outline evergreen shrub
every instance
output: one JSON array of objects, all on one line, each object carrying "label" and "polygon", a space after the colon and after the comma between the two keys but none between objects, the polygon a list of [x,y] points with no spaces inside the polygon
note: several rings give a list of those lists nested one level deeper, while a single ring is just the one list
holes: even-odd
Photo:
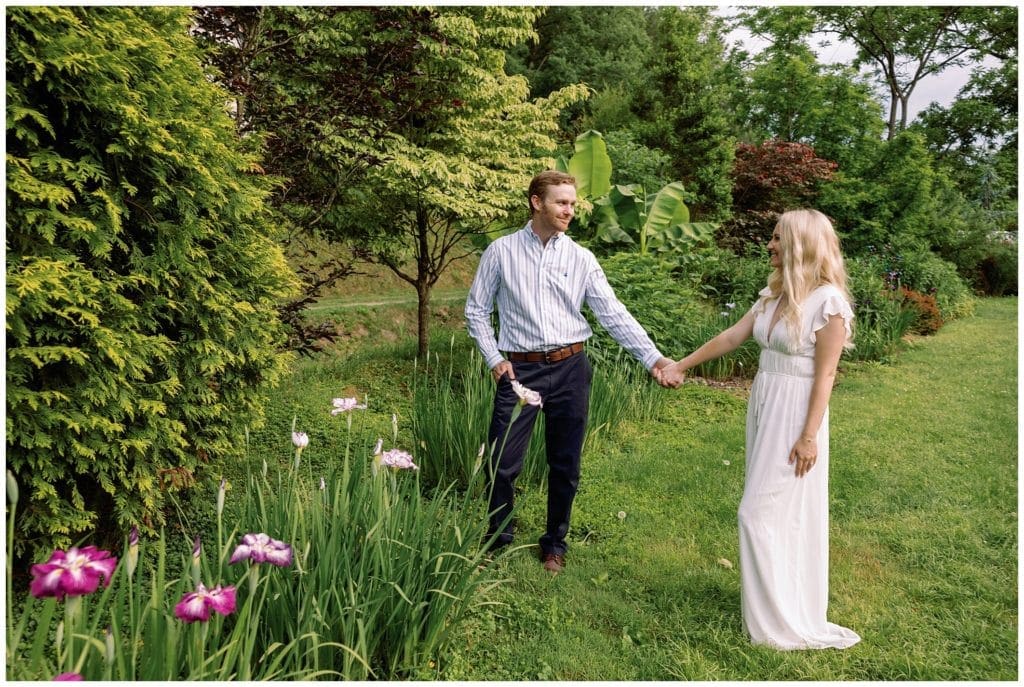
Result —
[{"label": "evergreen shrub", "polygon": [[38,553],[75,544],[86,531],[102,526],[97,545],[113,541],[133,523],[152,530],[162,525],[166,493],[195,484],[197,467],[239,451],[246,426],[259,420],[264,385],[278,378],[287,361],[276,349],[283,336],[274,308],[291,289],[293,279],[281,253],[268,236],[271,229],[264,203],[270,188],[252,155],[245,152],[226,109],[227,96],[205,74],[189,32],[188,8],[34,6],[7,9],[7,306],[7,465],[22,486],[17,543]]},{"label": "evergreen shrub", "polygon": [[[685,342],[690,340],[687,330],[698,320],[705,318],[711,309],[694,290],[673,277],[654,256],[628,252],[622,252],[601,260],[606,277],[618,297],[664,353],[670,357],[683,354],[671,351],[682,351]],[[595,335],[588,341],[588,353],[593,359],[611,361],[617,357],[621,348],[587,310],[587,315]]]},{"label": "evergreen shrub", "polygon": [[921,293],[934,295],[938,307],[944,320],[949,320],[973,314],[973,297],[970,289],[958,272],[956,266],[928,250],[908,250],[901,253],[902,260],[899,267],[899,280],[901,285]]},{"label": "evergreen shrub", "polygon": [[[620,253],[602,261],[605,273],[617,296],[648,333],[664,355],[676,359],[694,350],[707,340],[732,324],[756,299],[758,290],[764,286],[763,281],[744,301],[733,301],[717,296],[713,299],[705,298],[684,279],[677,278],[656,258],[635,253]],[[722,377],[754,372],[758,355],[757,345],[750,342],[719,363],[702,367],[697,373],[704,376]],[[613,359],[621,353],[621,348],[599,324],[591,323],[595,334],[588,344],[588,353],[599,360]]]},{"label": "evergreen shrub", "polygon": [[738,255],[730,250],[718,247],[703,249],[708,258],[701,264],[702,270],[700,276],[702,290],[721,303],[730,302],[741,304],[748,308],[757,300],[759,292],[766,287],[768,277],[772,271],[765,243],[758,245],[748,245],[748,252],[744,255]]},{"label": "evergreen shrub", "polygon": [[1018,248],[1016,243],[1007,241],[994,242],[990,243],[978,264],[976,282],[981,291],[988,295],[994,296],[1017,295],[1018,291]]}]

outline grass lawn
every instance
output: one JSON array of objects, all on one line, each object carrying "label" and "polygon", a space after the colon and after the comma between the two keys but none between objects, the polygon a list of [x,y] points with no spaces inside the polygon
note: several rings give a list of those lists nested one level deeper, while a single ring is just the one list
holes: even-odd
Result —
[{"label": "grass lawn", "polygon": [[976,317],[950,323],[935,336],[914,341],[892,366],[844,364],[832,403],[830,620],[855,629],[864,641],[847,651],[782,652],[750,646],[741,628],[736,513],[743,482],[745,393],[689,384],[671,396],[659,422],[624,425],[618,434],[584,456],[584,473],[575,509],[566,571],[552,579],[534,558],[544,516],[544,494],[528,491],[519,498],[520,545],[495,563],[508,581],[495,596],[500,605],[481,608],[461,632],[450,656],[439,657],[440,678],[464,680],[1017,680],[1017,299],[980,301]]}]

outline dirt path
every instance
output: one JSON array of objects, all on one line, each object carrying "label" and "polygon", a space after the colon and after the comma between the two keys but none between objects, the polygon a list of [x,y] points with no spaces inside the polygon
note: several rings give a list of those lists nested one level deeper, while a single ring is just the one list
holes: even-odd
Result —
[{"label": "dirt path", "polygon": [[[329,296],[308,307],[307,310],[313,312],[338,309],[362,307],[401,306],[416,306],[418,298],[414,295],[392,295],[375,298],[365,295],[355,297]],[[432,294],[431,304],[446,303],[466,299],[467,289],[452,289],[450,290],[442,290]]]}]

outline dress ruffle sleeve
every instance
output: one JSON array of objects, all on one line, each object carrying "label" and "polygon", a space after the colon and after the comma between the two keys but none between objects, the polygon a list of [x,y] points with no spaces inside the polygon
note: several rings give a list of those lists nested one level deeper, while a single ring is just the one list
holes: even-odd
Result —
[{"label": "dress ruffle sleeve", "polygon": [[824,300],[815,312],[812,322],[811,331],[811,342],[816,343],[816,332],[827,325],[831,316],[838,315],[843,318],[846,336],[845,343],[849,345],[852,341],[852,322],[854,315],[850,304],[837,288],[830,287],[826,289]]},{"label": "dress ruffle sleeve", "polygon": [[770,287],[766,287],[762,289],[758,293],[759,298],[753,305],[750,310],[750,312],[756,315],[765,311],[768,300],[772,297],[772,293]]}]

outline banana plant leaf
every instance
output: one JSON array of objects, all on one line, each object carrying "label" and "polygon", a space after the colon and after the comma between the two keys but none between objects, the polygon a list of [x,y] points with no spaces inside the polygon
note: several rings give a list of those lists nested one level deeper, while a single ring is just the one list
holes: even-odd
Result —
[{"label": "banana plant leaf", "polygon": [[591,130],[579,135],[575,141],[575,153],[567,163],[568,173],[576,178],[577,192],[582,198],[591,199],[597,199],[607,194],[611,187],[612,162],[607,153],[607,149],[603,136],[598,132]]}]

